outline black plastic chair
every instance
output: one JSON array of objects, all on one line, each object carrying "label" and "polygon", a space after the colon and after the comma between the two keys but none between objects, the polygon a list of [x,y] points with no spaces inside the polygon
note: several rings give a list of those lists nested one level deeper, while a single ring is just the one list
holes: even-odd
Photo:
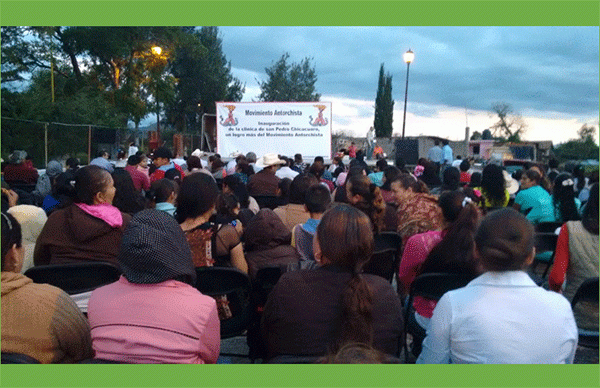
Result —
[{"label": "black plastic chair", "polygon": [[[225,339],[244,335],[249,327],[252,310],[250,301],[251,291],[251,283],[248,275],[235,268],[223,267],[197,267],[196,272],[197,276],[196,287],[201,293],[215,298],[225,295],[227,298],[228,306],[232,313],[232,317],[220,320],[220,331],[221,339]],[[222,356],[239,356],[248,357],[248,355],[232,354],[227,354],[221,353]]]},{"label": "black plastic chair", "polygon": [[18,353],[9,353],[1,352],[1,363],[4,364],[40,364],[40,362],[34,358],[30,356],[24,354]]},{"label": "black plastic chair", "polygon": [[365,265],[363,269],[363,273],[373,274],[384,278],[392,283],[395,275],[397,274],[401,257],[401,248],[402,240],[399,234],[395,232],[381,232],[375,235],[374,242],[374,251],[372,257]]},{"label": "black plastic chair", "polygon": [[259,359],[266,359],[267,355],[267,348],[262,334],[260,325],[262,316],[266,302],[270,293],[273,289],[281,276],[286,270],[280,266],[259,267],[252,285],[251,301],[252,309],[251,321],[249,325],[247,337],[247,343],[249,347],[249,357],[252,363]]},{"label": "black plastic chair", "polygon": [[[587,279],[583,282],[574,295],[571,305],[573,310],[575,310],[575,306],[579,303],[584,302],[589,302],[595,304],[597,310],[598,307],[599,299],[599,277]],[[598,349],[599,347],[599,330],[594,331],[579,329],[579,338],[578,345],[589,348]]]},{"label": "black plastic chair", "polygon": [[412,338],[412,353],[416,358],[420,354],[422,342],[425,338],[426,332],[418,323],[415,318],[415,311],[413,307],[413,303],[414,297],[419,296],[428,299],[437,301],[448,291],[466,286],[475,277],[462,274],[436,273],[427,273],[419,275],[415,278],[411,285],[408,300],[404,310],[404,323],[405,325],[404,340],[405,362],[409,362],[407,334],[411,334]]},{"label": "black plastic chair", "polygon": [[545,266],[545,268],[542,277],[542,281],[545,279],[551,266],[552,266],[554,259],[554,252],[556,247],[558,236],[554,232],[550,233],[540,233],[535,233],[535,241],[536,255],[533,263],[531,267],[531,272],[535,274],[534,270],[540,264]]},{"label": "black plastic chair", "polygon": [[32,279],[34,283],[46,283],[52,285],[61,289],[70,295],[73,295],[92,291],[98,287],[112,283],[119,279],[121,272],[115,265],[107,262],[86,262],[84,263],[62,264],[38,266],[28,269],[24,275]]},{"label": "black plastic chair", "polygon": [[563,223],[559,222],[542,222],[536,225],[536,232],[543,233],[553,233],[557,230],[556,229],[561,227]]}]

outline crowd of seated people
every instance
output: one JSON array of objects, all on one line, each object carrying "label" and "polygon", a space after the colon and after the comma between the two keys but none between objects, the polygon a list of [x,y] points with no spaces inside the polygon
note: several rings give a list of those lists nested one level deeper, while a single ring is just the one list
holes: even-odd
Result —
[{"label": "crowd of seated people", "polygon": [[[232,316],[227,295],[207,297],[195,288],[196,267],[230,267],[248,275],[253,281],[261,267],[280,267],[282,274],[262,311],[262,337],[266,351],[264,362],[397,362],[404,328],[402,305],[416,276],[428,273],[463,273],[475,280],[438,301],[414,298],[415,319],[428,333],[418,363],[572,363],[577,343],[577,328],[598,329],[597,306],[587,306],[573,315],[568,302],[585,279],[598,276],[598,174],[586,177],[575,171],[548,171],[541,165],[529,165],[516,180],[492,162],[479,174],[466,159],[457,167],[447,166],[439,174],[433,162],[423,158],[411,174],[401,162],[397,168],[380,159],[373,172],[360,153],[347,164],[339,154],[329,169],[321,157],[308,164],[299,153],[292,158],[274,153],[238,155],[227,164],[216,154],[206,160],[199,154],[190,156],[183,165],[163,146],[147,155],[141,152],[130,156],[125,167],[107,167],[105,151],[87,167],[72,159],[66,171],[58,160],[49,162],[45,173],[30,179],[39,186],[35,196],[22,198],[3,181],[2,200],[2,351],[28,354],[43,363],[71,363],[93,358],[126,363],[216,363],[219,356],[220,322]],[[67,294],[53,287],[36,284],[22,274],[32,266],[102,261],[114,264],[123,273],[117,282],[93,290],[85,317]],[[560,222],[555,264],[550,272],[548,292],[535,284],[525,272],[535,255],[532,244],[535,227],[544,222]],[[395,267],[398,290],[386,279],[363,272],[382,233],[396,232],[401,239],[399,266]],[[21,325],[18,318],[24,304],[45,303],[27,325]],[[507,318],[511,314],[536,329],[534,334]],[[38,342],[32,333],[36,321],[46,338]],[[21,161],[15,170],[28,168],[23,153],[17,153],[14,162]],[[506,287],[479,298],[476,290]],[[510,349],[528,349],[518,355]]]}]

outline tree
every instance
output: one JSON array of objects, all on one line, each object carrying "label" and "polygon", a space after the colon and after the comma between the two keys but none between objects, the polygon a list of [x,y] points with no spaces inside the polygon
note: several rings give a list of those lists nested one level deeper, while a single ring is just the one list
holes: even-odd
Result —
[{"label": "tree", "polygon": [[585,124],[578,130],[579,139],[573,140],[560,144],[555,147],[555,154],[559,159],[564,161],[569,160],[574,160],[599,159],[599,148],[596,144],[593,139],[596,132],[596,127]]},{"label": "tree", "polygon": [[190,31],[183,35],[174,55],[171,70],[178,82],[175,92],[175,100],[167,114],[169,122],[180,130],[197,128],[203,113],[216,113],[215,101],[241,101],[246,86],[231,74],[231,65],[222,52],[222,40],[217,27],[203,27],[199,30]]},{"label": "tree", "polygon": [[492,113],[498,116],[499,121],[490,127],[495,137],[501,138],[510,142],[521,142],[521,136],[525,133],[527,126],[521,116],[515,113],[510,105],[506,103],[497,103],[492,106]]},{"label": "tree", "polygon": [[378,86],[375,105],[374,122],[376,137],[391,137],[393,130],[393,110],[394,102],[392,98],[392,76],[388,73],[386,76],[384,69],[384,64],[382,63],[380,68]]},{"label": "tree", "polygon": [[299,63],[288,63],[289,57],[289,53],[284,53],[281,58],[270,67],[264,69],[268,77],[267,81],[257,81],[261,89],[261,93],[258,97],[260,101],[283,101],[287,102],[306,101],[319,101],[321,95],[315,92],[315,84],[317,80],[316,70],[311,63],[311,58],[306,57]]}]

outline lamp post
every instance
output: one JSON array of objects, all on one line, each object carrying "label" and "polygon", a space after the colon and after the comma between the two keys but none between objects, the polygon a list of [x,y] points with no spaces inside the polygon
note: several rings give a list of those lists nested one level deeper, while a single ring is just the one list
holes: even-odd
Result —
[{"label": "lamp post", "polygon": [[403,58],[407,65],[406,85],[405,90],[404,112],[403,120],[402,135],[402,140],[404,140],[405,136],[405,132],[406,112],[407,100],[407,96],[409,77],[409,70],[411,62],[414,60],[414,53],[409,49],[409,50],[403,54]]},{"label": "lamp post", "polygon": [[[157,116],[157,129],[156,127],[158,146],[162,145],[161,144],[160,127],[160,115],[159,117],[160,108],[158,96],[158,79],[157,82],[155,89],[156,114]],[[155,56],[160,57],[160,56],[162,52],[162,48],[158,46],[152,46],[151,51]]]}]

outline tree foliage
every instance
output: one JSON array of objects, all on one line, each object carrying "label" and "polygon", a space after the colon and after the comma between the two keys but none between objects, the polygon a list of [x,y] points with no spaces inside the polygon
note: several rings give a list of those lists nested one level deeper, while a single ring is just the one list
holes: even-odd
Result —
[{"label": "tree foliage", "polygon": [[315,91],[315,85],[317,78],[315,67],[311,63],[311,58],[306,57],[299,63],[289,63],[289,53],[284,53],[281,58],[270,67],[264,69],[268,77],[267,81],[257,81],[261,89],[261,93],[258,97],[260,101],[283,101],[288,102],[319,101],[321,95]]},{"label": "tree foliage", "polygon": [[392,78],[391,74],[385,74],[384,68],[384,64],[382,63],[380,68],[378,86],[375,105],[374,121],[374,125],[376,137],[391,137],[393,130],[393,110],[394,102],[392,98]]},{"label": "tree foliage", "polygon": [[495,124],[490,127],[490,129],[495,137],[503,139],[510,142],[521,142],[521,136],[525,133],[527,126],[521,116],[514,112],[512,106],[506,103],[495,103],[492,107],[492,113],[497,116],[499,120]]},{"label": "tree foliage", "polygon": [[585,124],[578,130],[579,139],[571,140],[556,146],[554,152],[561,161],[574,160],[599,159],[599,148],[593,139],[596,132],[596,127]]}]

